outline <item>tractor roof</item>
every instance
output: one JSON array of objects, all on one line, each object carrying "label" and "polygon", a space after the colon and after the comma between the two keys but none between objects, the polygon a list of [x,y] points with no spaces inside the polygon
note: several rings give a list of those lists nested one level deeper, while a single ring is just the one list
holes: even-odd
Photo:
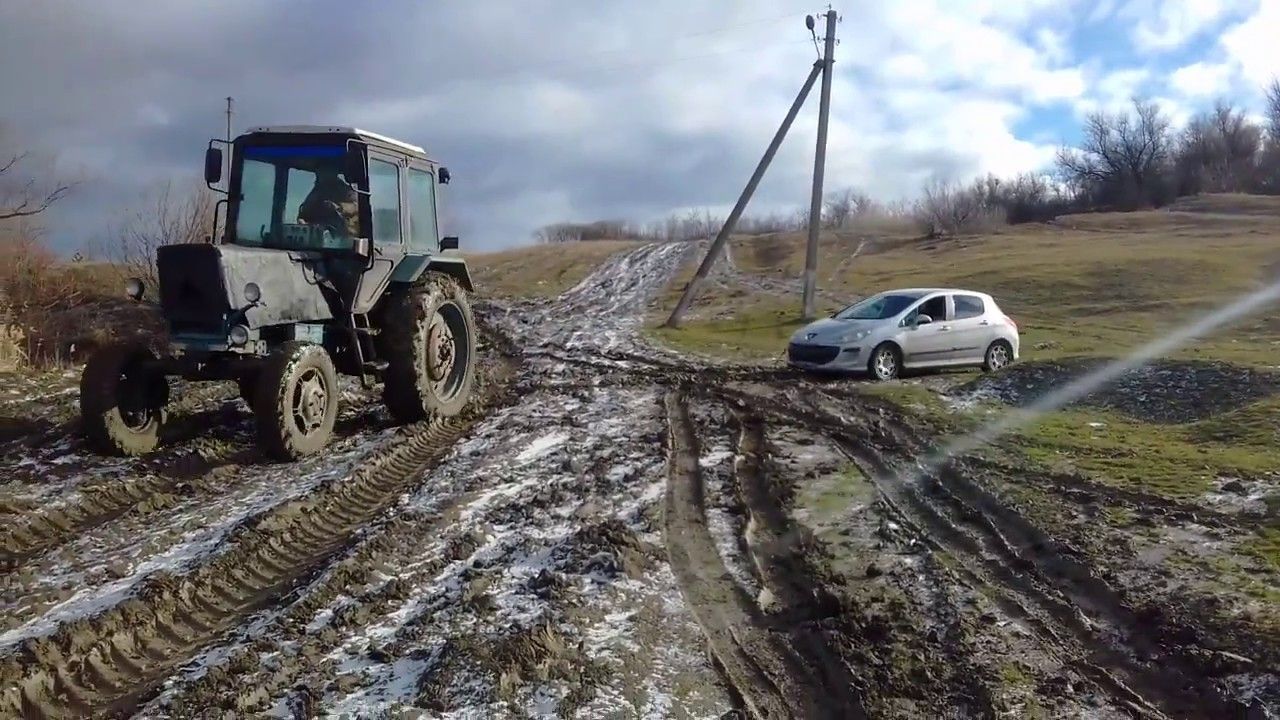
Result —
[{"label": "tractor roof", "polygon": [[353,135],[391,146],[426,157],[426,151],[421,147],[407,143],[379,134],[353,127],[308,125],[290,125],[288,126],[263,126],[250,128],[247,132],[251,133],[344,134]]}]

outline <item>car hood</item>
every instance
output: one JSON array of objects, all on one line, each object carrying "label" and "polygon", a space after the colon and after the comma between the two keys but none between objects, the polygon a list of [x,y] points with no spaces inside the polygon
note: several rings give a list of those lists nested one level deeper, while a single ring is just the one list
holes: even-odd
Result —
[{"label": "car hood", "polygon": [[872,331],[883,325],[885,321],[879,320],[839,320],[832,318],[825,318],[811,323],[801,328],[792,335],[791,342],[817,344],[835,342],[847,334],[861,330]]}]

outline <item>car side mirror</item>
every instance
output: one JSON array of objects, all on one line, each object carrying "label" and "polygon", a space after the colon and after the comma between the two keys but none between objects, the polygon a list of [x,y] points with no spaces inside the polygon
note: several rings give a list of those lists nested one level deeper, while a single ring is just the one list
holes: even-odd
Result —
[{"label": "car side mirror", "polygon": [[917,326],[930,324],[934,321],[931,316],[924,314],[917,314],[914,324]]},{"label": "car side mirror", "polygon": [[367,183],[367,169],[364,146],[354,143],[349,143],[346,148],[343,174],[348,184],[357,187],[364,187]]},{"label": "car side mirror", "polygon": [[441,239],[440,244],[441,250],[455,250],[459,248],[459,238],[456,236],[446,236]]},{"label": "car side mirror", "polygon": [[209,147],[206,151],[204,165],[204,177],[207,184],[211,185],[219,182],[222,176],[223,156],[220,148]]}]

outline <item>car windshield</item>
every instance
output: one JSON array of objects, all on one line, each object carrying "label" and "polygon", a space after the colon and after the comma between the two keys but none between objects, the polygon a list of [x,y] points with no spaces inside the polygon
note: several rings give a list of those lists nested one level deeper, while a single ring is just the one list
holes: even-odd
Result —
[{"label": "car windshield", "polygon": [[920,296],[909,294],[883,294],[870,297],[852,305],[838,312],[834,317],[840,320],[881,320],[890,318],[895,316],[904,310]]},{"label": "car windshield", "polygon": [[235,223],[233,242],[243,245],[292,249],[344,248],[350,246],[351,238],[359,236],[358,195],[342,175],[345,149],[342,145],[278,146],[257,145],[243,148],[239,177],[241,195]]}]

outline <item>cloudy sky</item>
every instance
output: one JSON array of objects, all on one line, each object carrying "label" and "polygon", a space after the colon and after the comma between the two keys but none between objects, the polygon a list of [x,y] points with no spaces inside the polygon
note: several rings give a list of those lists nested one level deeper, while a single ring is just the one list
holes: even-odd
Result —
[{"label": "cloudy sky", "polygon": [[[352,124],[422,145],[452,169],[445,228],[474,249],[527,244],[534,228],[554,221],[619,218],[645,222],[684,208],[728,209],[816,59],[803,15],[826,9],[816,3],[787,0],[592,2],[561,0],[278,1],[10,0],[0,6],[0,116],[8,140],[54,155],[60,172],[84,181],[49,220],[57,242],[69,249],[99,233],[159,181],[198,181],[205,142],[223,134],[225,96],[236,97],[235,127],[271,124]],[[1223,96],[1255,111],[1261,107],[1261,87],[1280,71],[1280,0],[1023,0],[864,0],[840,5],[827,187],[856,186],[886,201],[912,196],[931,175],[963,179],[988,171],[1003,174],[1046,167],[1059,143],[1073,141],[1080,117],[1092,109],[1122,107],[1134,93],[1156,99],[1178,120]],[[818,108],[814,92],[749,212],[788,209],[806,203]]]}]

